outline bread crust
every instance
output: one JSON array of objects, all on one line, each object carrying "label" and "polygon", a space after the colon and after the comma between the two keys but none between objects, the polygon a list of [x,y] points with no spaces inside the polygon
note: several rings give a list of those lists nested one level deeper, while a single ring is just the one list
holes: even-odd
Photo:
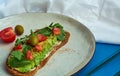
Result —
[{"label": "bread crust", "polygon": [[[13,69],[8,66],[8,58],[7,58],[7,60],[6,60],[6,66],[5,67],[6,67],[6,69],[12,76],[34,76],[35,74],[39,69],[41,69],[48,61],[51,57],[58,49],[65,45],[68,42],[70,36],[70,33],[69,32],[66,32],[66,37],[65,37],[65,40],[62,41],[59,45],[53,47],[53,49],[51,51],[48,57],[45,58],[44,60],[40,62],[39,66],[38,66],[33,70],[29,72],[25,73],[18,72],[17,70]],[[8,57],[9,57],[9,56]]]}]

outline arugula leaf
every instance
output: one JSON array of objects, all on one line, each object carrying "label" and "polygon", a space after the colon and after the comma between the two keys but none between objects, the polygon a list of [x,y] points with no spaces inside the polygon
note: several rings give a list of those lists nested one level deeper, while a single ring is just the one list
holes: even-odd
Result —
[{"label": "arugula leaf", "polygon": [[23,43],[23,44],[27,42],[25,41],[29,39],[29,36],[27,35],[25,35],[25,37],[19,39],[18,37],[15,43],[16,46],[22,43]]},{"label": "arugula leaf", "polygon": [[16,46],[20,44],[21,42],[21,40],[17,38],[16,42],[15,43]]},{"label": "arugula leaf", "polygon": [[32,49],[33,48],[29,45],[24,44],[22,47],[23,51],[24,56],[25,55],[27,51]]},{"label": "arugula leaf", "polygon": [[26,65],[30,64],[30,61],[28,60],[17,60],[13,57],[11,57],[8,61],[9,65],[14,68],[24,67]]},{"label": "arugula leaf", "polygon": [[51,27],[53,26],[53,22],[48,26]]},{"label": "arugula leaf", "polygon": [[50,36],[52,33],[51,28],[47,27],[46,27],[42,29],[41,29],[36,33],[38,34],[42,34],[46,36]]},{"label": "arugula leaf", "polygon": [[61,30],[61,34],[59,35],[57,35],[57,39],[61,41],[63,41],[65,38],[65,31],[63,30]]},{"label": "arugula leaf", "polygon": [[38,35],[35,33],[31,30],[30,32],[32,33],[30,35],[34,36]]},{"label": "arugula leaf", "polygon": [[65,36],[59,35],[57,37],[58,40],[63,41],[65,38]]},{"label": "arugula leaf", "polygon": [[20,39],[22,43],[26,43],[26,40],[30,39],[29,38],[28,34],[27,36],[26,34],[25,37],[21,38]]},{"label": "arugula leaf", "polygon": [[63,29],[63,26],[58,23],[52,24],[54,23],[52,23],[48,26],[52,28],[56,27],[62,29]]},{"label": "arugula leaf", "polygon": [[57,27],[58,28],[63,29],[63,26],[61,24],[57,23],[53,25],[53,27]]},{"label": "arugula leaf", "polygon": [[16,59],[21,60],[21,59],[23,55],[19,50],[14,50],[16,51],[12,51],[11,55],[16,58]]}]

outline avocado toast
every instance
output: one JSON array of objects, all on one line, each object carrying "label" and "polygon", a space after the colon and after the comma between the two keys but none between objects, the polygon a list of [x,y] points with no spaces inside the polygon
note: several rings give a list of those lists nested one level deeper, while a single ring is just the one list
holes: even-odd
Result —
[{"label": "avocado toast", "polygon": [[65,31],[62,26],[58,23],[54,24],[52,23],[47,27],[45,27],[41,29],[39,29],[34,32],[31,29],[31,33],[30,35],[26,35],[25,37],[17,39],[15,43],[15,45],[11,52],[10,53],[6,61],[6,68],[9,73],[11,73],[11,75],[16,76],[34,76],[37,71],[45,65],[50,58],[56,51],[67,43],[69,39],[70,35],[70,33]]}]

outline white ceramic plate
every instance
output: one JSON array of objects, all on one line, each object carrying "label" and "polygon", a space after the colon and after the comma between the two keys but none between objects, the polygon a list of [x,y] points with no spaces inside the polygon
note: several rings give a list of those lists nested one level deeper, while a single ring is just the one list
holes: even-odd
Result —
[{"label": "white ceramic plate", "polygon": [[[35,76],[68,76],[75,73],[76,72],[85,66],[89,61],[93,55],[95,48],[95,41],[94,37],[90,31],[83,25],[79,22],[74,19],[70,18],[69,17],[57,14],[43,13],[25,13],[21,14],[8,17],[5,18],[0,20],[0,30],[6,27],[11,26],[14,28],[17,24],[23,25],[23,26],[25,30],[24,34],[19,37],[23,37],[25,34],[29,34],[31,29],[36,30],[34,29],[42,28],[48,25],[52,22],[57,23],[59,23],[64,26],[64,29],[70,32],[71,35],[69,40],[67,44],[60,49],[55,53],[44,67],[37,72]],[[0,41],[0,75],[3,76],[9,76],[5,69],[5,62],[8,55],[11,49],[14,45],[14,42],[12,43],[7,44]]]}]

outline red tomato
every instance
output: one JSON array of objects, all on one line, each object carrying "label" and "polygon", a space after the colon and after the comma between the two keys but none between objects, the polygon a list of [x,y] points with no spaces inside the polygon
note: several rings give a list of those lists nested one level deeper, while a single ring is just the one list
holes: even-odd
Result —
[{"label": "red tomato", "polygon": [[29,60],[32,60],[33,58],[33,56],[30,50],[28,50],[26,54],[26,58]]},{"label": "red tomato", "polygon": [[0,39],[1,37],[1,30],[0,32]]},{"label": "red tomato", "polygon": [[0,32],[0,36],[2,40],[2,41],[7,42],[13,42],[15,40],[16,36],[15,32],[13,31],[12,27],[8,27],[4,29]]},{"label": "red tomato", "polygon": [[30,40],[26,40],[26,43],[29,44],[30,44]]},{"label": "red tomato", "polygon": [[39,42],[46,40],[48,38],[46,36],[42,34],[38,34],[38,38]]},{"label": "red tomato", "polygon": [[22,49],[22,44],[18,44],[20,45],[15,46],[15,48],[13,49],[18,50]]},{"label": "red tomato", "polygon": [[41,51],[43,49],[41,45],[36,45],[35,47],[36,51]]},{"label": "red tomato", "polygon": [[61,33],[60,30],[60,28],[53,28],[52,30],[53,34],[58,35]]}]

